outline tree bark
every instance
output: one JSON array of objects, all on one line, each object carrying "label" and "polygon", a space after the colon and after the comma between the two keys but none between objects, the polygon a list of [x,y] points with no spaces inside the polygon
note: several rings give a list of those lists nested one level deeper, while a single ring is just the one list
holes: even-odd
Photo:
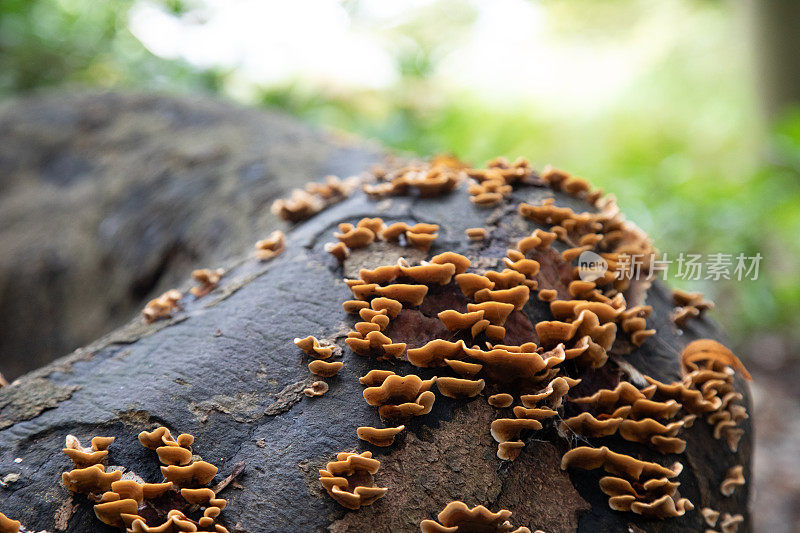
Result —
[{"label": "tree bark", "polygon": [[[468,402],[438,395],[431,413],[412,420],[393,446],[381,450],[356,438],[357,426],[382,427],[376,409],[366,404],[358,378],[373,368],[387,368],[403,374],[435,375],[434,369],[418,369],[405,362],[381,363],[352,353],[343,341],[354,321],[340,306],[351,294],[341,279],[359,270],[395,261],[401,254],[418,260],[424,256],[384,242],[358,251],[341,266],[323,249],[340,223],[378,216],[386,220],[440,224],[439,236],[430,255],[447,250],[462,253],[486,268],[502,267],[502,258],[510,244],[537,226],[520,218],[515,208],[520,201],[535,203],[554,194],[548,188],[519,186],[506,203],[494,210],[474,207],[463,185],[442,198],[399,197],[373,201],[360,192],[287,231],[286,251],[264,264],[246,256],[231,268],[215,291],[200,299],[184,298],[182,309],[170,319],[148,325],[139,319],[0,390],[0,476],[19,474],[19,479],[0,490],[0,510],[32,531],[114,531],[99,524],[86,497],[72,495],[58,482],[71,463],[61,451],[67,433],[86,440],[95,435],[114,436],[108,465],[120,465],[153,483],[161,480],[156,457],[137,442],[137,433],[161,425],[196,436],[194,452],[221,468],[217,480],[231,474],[237,464],[245,463],[244,473],[220,495],[229,501],[221,522],[233,532],[335,531],[418,532],[421,519],[432,518],[452,500],[513,511],[512,523],[549,532],[705,531],[699,509],[706,507],[746,517],[738,531],[749,531],[749,483],[727,498],[718,489],[727,469],[741,463],[746,480],[751,480],[752,431],[748,420],[743,423],[745,434],[735,454],[712,436],[710,426],[699,419],[686,433],[687,451],[679,456],[664,456],[618,441],[613,443],[661,465],[681,460],[680,493],[697,508],[680,519],[654,520],[612,510],[597,485],[598,473],[560,470],[560,458],[571,446],[550,427],[531,435],[518,459],[510,463],[499,460],[488,426],[497,415],[482,395]],[[658,333],[625,357],[639,371],[667,383],[680,378],[680,349],[696,338],[722,338],[719,329],[707,319],[692,321],[682,335],[670,321],[671,295],[664,286],[656,282],[645,295],[654,312],[648,322]],[[389,489],[385,497],[359,511],[347,511],[322,491],[317,472],[340,451],[371,450],[382,463],[375,484]],[[307,370],[308,359],[292,342],[309,334],[339,345],[344,366],[324,396],[309,399],[302,392],[314,379]],[[524,309],[529,325],[551,317],[547,304],[532,297]],[[410,329],[421,345],[430,334],[431,317],[419,312]],[[490,227],[490,238],[478,244],[469,242],[464,232],[471,227]],[[573,199],[555,193],[558,205],[579,206]],[[738,378],[736,383],[750,411],[749,391]]]}]

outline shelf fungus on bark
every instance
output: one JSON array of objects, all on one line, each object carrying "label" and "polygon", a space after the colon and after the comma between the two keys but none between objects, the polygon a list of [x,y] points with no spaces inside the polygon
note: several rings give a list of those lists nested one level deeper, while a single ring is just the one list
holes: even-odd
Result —
[{"label": "shelf fungus on bark", "polygon": [[406,429],[404,425],[391,428],[377,428],[365,426],[357,428],[357,434],[358,438],[379,447],[387,447],[393,445],[396,435]]},{"label": "shelf fungus on bark", "polygon": [[461,532],[466,533],[475,532],[498,533],[530,533],[530,529],[526,527],[514,527],[509,520],[512,515],[512,511],[504,510],[493,513],[481,504],[470,509],[466,504],[460,501],[452,501],[437,516],[437,521],[427,519],[422,521],[420,525],[422,533],[454,533]]},{"label": "shelf fungus on bark", "polygon": [[83,447],[78,438],[72,435],[67,435],[65,443],[65,447],[62,451],[72,460],[75,468],[84,468],[101,463],[108,455],[108,449],[115,439],[114,437],[94,437],[91,441],[91,446],[87,447]]},{"label": "shelf fungus on bark", "polygon": [[315,381],[308,387],[303,390],[304,394],[309,397],[316,397],[321,396],[328,392],[329,386],[326,382],[322,381]]},{"label": "shelf fungus on bark", "polygon": [[225,271],[221,268],[215,269],[211,269],[205,268],[192,271],[191,276],[198,284],[190,289],[190,293],[197,298],[203,297],[216,288]]},{"label": "shelf fungus on bark", "polygon": [[271,207],[272,213],[289,222],[298,222],[309,218],[326,207],[343,200],[348,197],[360,182],[359,178],[355,176],[347,178],[343,180],[335,176],[327,176],[323,183],[313,182],[309,183],[302,189],[293,189],[288,197],[275,200]]},{"label": "shelf fungus on bark", "polygon": [[156,298],[152,299],[147,303],[142,311],[142,315],[147,323],[151,323],[157,320],[170,318],[175,311],[179,308],[179,303],[183,296],[181,292],[174,289],[165,292]]},{"label": "shelf fungus on bark", "polygon": [[265,239],[257,241],[255,245],[255,256],[260,261],[266,261],[278,255],[284,251],[285,247],[285,234],[279,230],[275,230]]},{"label": "shelf fungus on bark", "polygon": [[328,343],[325,345],[321,344],[314,336],[308,336],[304,338],[295,338],[293,342],[297,346],[305,353],[317,359],[327,359],[334,353],[334,346]]},{"label": "shelf fungus on bark", "polygon": [[335,362],[327,362],[320,360],[316,360],[308,363],[308,368],[311,373],[323,377],[333,377],[340,371],[343,366],[343,362],[339,361]]},{"label": "shelf fungus on bark", "polygon": [[448,377],[439,377],[436,382],[438,390],[444,395],[451,398],[462,399],[472,398],[478,395],[484,389],[485,383],[483,379],[473,380]]},{"label": "shelf fungus on bark", "polygon": [[534,408],[543,404],[553,409],[557,409],[562,406],[563,399],[568,393],[571,387],[578,385],[581,381],[580,379],[575,379],[564,376],[559,376],[552,379],[546,387],[533,394],[522,395],[520,399],[524,407],[529,408]]},{"label": "shelf fungus on bark", "polygon": [[375,486],[373,477],[380,468],[380,462],[372,457],[372,452],[366,451],[360,454],[343,452],[338,454],[336,460],[328,463],[325,469],[319,470],[319,480],[330,496],[341,505],[351,510],[355,510],[373,503],[378,499],[384,496],[388,489]]},{"label": "shelf fungus on bark", "polygon": [[420,367],[435,367],[445,365],[445,359],[453,360],[462,359],[465,353],[466,347],[463,341],[452,342],[441,339],[433,339],[420,348],[409,349],[406,353],[409,362],[415,366]]},{"label": "shelf fungus on bark", "polygon": [[492,406],[498,408],[506,408],[512,405],[514,398],[511,394],[505,393],[498,393],[488,397],[488,403]]},{"label": "shelf fungus on bark", "polygon": [[743,473],[743,465],[738,465],[728,469],[725,478],[720,485],[720,491],[724,496],[729,497],[733,495],[737,487],[744,486],[746,482]]},{"label": "shelf fungus on bark", "polygon": [[335,257],[340,264],[344,262],[350,255],[350,250],[344,242],[339,242],[335,243],[331,242],[327,242],[323,247],[324,251],[330,254]]},{"label": "shelf fungus on bark", "polygon": [[165,479],[178,486],[185,487],[189,487],[209,484],[218,471],[217,467],[205,461],[195,461],[188,465],[184,466],[170,465],[161,467],[161,472]]},{"label": "shelf fungus on bark", "polygon": [[100,494],[109,490],[113,481],[119,481],[122,477],[122,471],[117,470],[106,473],[105,465],[97,464],[84,468],[71,470],[62,474],[62,482],[67,489],[72,492],[87,494]]},{"label": "shelf fungus on bark", "polygon": [[670,479],[678,476],[682,469],[682,465],[676,462],[670,467],[665,467],[659,464],[640,460],[624,454],[614,452],[604,446],[600,448],[594,448],[583,446],[572,449],[563,455],[561,465],[562,469],[577,468],[589,470],[602,468],[610,475],[626,477],[633,480],[639,480],[643,477],[647,479],[660,478],[666,478]]},{"label": "shelf fungus on bark", "polygon": [[385,378],[380,385],[367,387],[362,394],[369,405],[379,407],[379,415],[385,419],[404,419],[429,413],[435,400],[435,395],[429,390],[436,381],[435,377],[428,380],[423,380],[416,375],[399,376],[393,374]]},{"label": "shelf fungus on bark", "polygon": [[465,230],[465,234],[466,234],[469,240],[477,242],[480,241],[485,240],[487,236],[487,232],[485,228],[481,228],[469,228]]},{"label": "shelf fungus on bark", "polygon": [[456,282],[464,295],[468,298],[472,298],[477,291],[483,289],[490,289],[494,288],[494,284],[490,279],[485,276],[473,273],[463,273],[455,276]]},{"label": "shelf fungus on bark", "polygon": [[0,512],[0,533],[19,533],[22,526],[20,522],[9,518],[7,516]]}]

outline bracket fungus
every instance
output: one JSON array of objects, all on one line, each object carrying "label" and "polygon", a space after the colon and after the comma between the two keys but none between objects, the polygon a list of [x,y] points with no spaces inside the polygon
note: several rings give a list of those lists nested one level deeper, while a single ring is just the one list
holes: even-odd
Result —
[{"label": "bracket fungus", "polygon": [[309,397],[316,397],[321,396],[328,392],[329,386],[326,382],[320,381],[315,381],[308,387],[303,390],[304,394]]},{"label": "bracket fungus", "polygon": [[320,360],[316,360],[309,363],[308,366],[309,371],[314,374],[323,377],[333,377],[340,371],[343,366],[343,362],[339,361],[335,362],[327,362]]},{"label": "bracket fungus", "polygon": [[19,533],[21,529],[21,524],[19,521],[13,520],[9,518],[4,514],[0,512],[0,533]]},{"label": "bracket fungus", "polygon": [[485,385],[484,379],[472,380],[448,377],[439,377],[436,382],[437,387],[442,394],[447,397],[464,399],[474,397],[480,394]]},{"label": "bracket fungus", "polygon": [[101,463],[108,455],[108,449],[115,439],[114,437],[93,437],[90,447],[83,447],[77,437],[71,435],[67,435],[64,449],[62,450],[73,462],[76,468],[84,468]]},{"label": "bracket fungus", "polygon": [[200,298],[206,295],[217,287],[221,278],[224,274],[224,269],[219,268],[217,269],[200,269],[194,270],[191,274],[192,278],[199,284],[190,289],[190,293],[197,298]]},{"label": "bracket fungus", "polygon": [[720,491],[724,496],[729,497],[733,495],[737,487],[745,485],[746,481],[743,475],[743,465],[737,465],[727,470],[725,478],[720,485]]},{"label": "bracket fungus", "polygon": [[399,419],[422,415],[429,413],[435,400],[435,395],[429,390],[436,381],[436,377],[425,381],[415,375],[400,376],[392,374],[388,376],[378,385],[369,387],[364,390],[363,395],[368,404],[379,407],[379,413],[382,418],[391,419]]},{"label": "bracket fungus", "polygon": [[147,323],[151,323],[157,320],[170,318],[174,312],[178,309],[180,300],[182,299],[182,293],[174,289],[165,292],[158,297],[151,300],[147,303],[142,311],[142,315]]},{"label": "bracket fungus", "polygon": [[285,234],[279,230],[275,230],[265,239],[257,241],[255,245],[255,254],[257,259],[261,261],[266,261],[278,255],[284,251],[285,247]]},{"label": "bracket fungus", "polygon": [[323,345],[313,336],[309,336],[304,338],[295,338],[293,342],[296,345],[307,354],[317,359],[328,359],[333,353],[334,347],[330,345]]},{"label": "bracket fungus", "polygon": [[325,469],[319,470],[319,480],[329,495],[341,505],[349,509],[355,510],[373,503],[378,499],[384,496],[388,489],[374,486],[373,476],[380,469],[380,461],[373,459],[371,452],[365,451],[360,454],[343,452],[338,454],[336,460],[328,463]]},{"label": "bracket fungus", "polygon": [[470,241],[480,241],[485,240],[487,236],[487,232],[485,228],[469,228],[465,230],[465,232]]},{"label": "bracket fungus", "polygon": [[109,490],[113,482],[118,481],[122,478],[122,472],[118,470],[107,472],[104,465],[97,464],[84,468],[76,469],[62,473],[62,482],[67,489],[72,492],[88,494],[100,494]]},{"label": "bracket fungus", "polygon": [[460,501],[452,501],[437,516],[437,521],[427,519],[422,521],[420,525],[422,533],[470,533],[475,532],[498,533],[530,533],[530,529],[526,527],[514,527],[509,520],[512,515],[512,511],[504,510],[494,513],[480,504],[470,509],[466,504]]},{"label": "bracket fungus", "polygon": [[404,424],[393,428],[377,428],[365,426],[357,428],[357,432],[358,438],[379,447],[387,447],[393,445],[396,435],[405,429]]}]

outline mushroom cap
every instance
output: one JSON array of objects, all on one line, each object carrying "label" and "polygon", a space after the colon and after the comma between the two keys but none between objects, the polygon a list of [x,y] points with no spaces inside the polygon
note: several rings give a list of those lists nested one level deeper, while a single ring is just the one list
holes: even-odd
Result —
[{"label": "mushroom cap", "polygon": [[630,479],[639,480],[641,476],[648,478],[661,477],[672,478],[677,476],[683,467],[680,463],[676,463],[670,468],[654,463],[639,460],[627,455],[614,452],[605,447],[597,448],[583,446],[572,449],[563,455],[561,465],[562,469],[574,468],[591,469],[603,468],[609,474],[626,477]]},{"label": "mushroom cap", "polygon": [[375,386],[369,387],[364,390],[363,395],[368,404],[374,406],[379,406],[387,404],[396,404],[414,401],[422,393],[429,390],[435,382],[437,378],[432,378],[428,380],[423,380],[417,375],[412,374],[405,376],[393,375],[387,376],[379,386]]},{"label": "mushroom cap", "polygon": [[501,510],[496,513],[489,511],[486,507],[479,505],[470,509],[463,501],[452,501],[437,516],[438,522],[431,520],[422,520],[421,525],[421,533],[445,533],[459,531],[480,531],[506,533],[531,533],[528,528],[522,527],[515,529],[508,521],[512,514],[509,510]]},{"label": "mushroom cap", "polygon": [[376,446],[383,447],[389,446],[394,443],[395,436],[405,429],[405,425],[401,425],[393,428],[383,428],[381,429],[372,427],[362,426],[357,429],[357,435],[359,439],[366,441]]},{"label": "mushroom cap", "polygon": [[429,367],[442,366],[445,359],[459,359],[463,358],[466,348],[463,341],[452,342],[441,339],[434,339],[420,348],[408,349],[406,354],[410,363],[418,367]]},{"label": "mushroom cap", "polygon": [[186,466],[169,465],[161,467],[161,472],[165,479],[179,486],[206,485],[211,482],[218,470],[216,466],[204,461],[196,461]]},{"label": "mushroom cap", "polygon": [[576,416],[565,419],[560,423],[558,428],[559,434],[566,436],[573,434],[589,437],[602,437],[609,436],[616,433],[623,420],[622,418],[608,418],[603,420],[599,420],[589,412],[583,412]]},{"label": "mushroom cap", "polygon": [[155,450],[161,463],[165,465],[186,465],[190,463],[192,459],[192,451],[183,447],[175,445],[168,445],[164,446],[160,446]]},{"label": "mushroom cap", "polygon": [[189,503],[193,505],[197,505],[201,507],[215,507],[221,510],[225,508],[227,502],[225,499],[217,498],[216,494],[212,489],[206,488],[198,488],[194,489],[184,488],[180,492],[182,497]]},{"label": "mushroom cap", "polygon": [[507,393],[500,393],[489,396],[488,403],[494,407],[499,408],[503,408],[508,407],[512,404],[514,400],[513,396]]},{"label": "mushroom cap", "polygon": [[462,273],[455,276],[456,283],[458,284],[463,294],[468,298],[472,298],[477,291],[483,289],[494,289],[494,283],[488,278],[479,274],[469,273]]},{"label": "mushroom cap", "polygon": [[112,526],[121,527],[125,525],[120,514],[133,514],[137,512],[139,503],[135,500],[131,499],[118,499],[120,500],[99,503],[94,506],[94,511],[98,519],[105,524]]},{"label": "mushroom cap", "polygon": [[306,388],[303,391],[306,396],[311,397],[321,396],[325,394],[329,390],[329,386],[326,382],[322,381],[316,381],[311,384],[311,386]]},{"label": "mushroom cap", "polygon": [[439,390],[443,395],[452,398],[471,398],[477,396],[483,390],[485,383],[483,379],[475,380],[462,379],[450,377],[439,377],[436,382]]},{"label": "mushroom cap", "polygon": [[455,268],[455,274],[462,274],[470,267],[471,261],[466,257],[460,254],[450,251],[448,251],[437,255],[430,259],[430,263],[435,264],[452,264]]},{"label": "mushroom cap", "polygon": [[89,494],[93,493],[98,494],[108,491],[114,481],[120,481],[123,472],[118,470],[106,473],[103,465],[96,464],[85,468],[73,470],[62,474],[62,481],[66,488],[72,492],[84,493]]},{"label": "mushroom cap", "polygon": [[339,361],[335,362],[327,362],[319,360],[314,360],[308,364],[309,371],[314,374],[324,377],[331,377],[337,374],[343,366],[343,362]]},{"label": "mushroom cap", "polygon": [[0,512],[0,532],[5,533],[19,533],[22,524],[18,521],[9,519],[7,516]]},{"label": "mushroom cap", "polygon": [[489,320],[491,324],[499,326],[503,325],[508,317],[515,308],[515,304],[495,301],[485,301],[485,302],[474,304],[473,303],[467,304],[467,309],[471,312],[483,310],[485,319]]}]

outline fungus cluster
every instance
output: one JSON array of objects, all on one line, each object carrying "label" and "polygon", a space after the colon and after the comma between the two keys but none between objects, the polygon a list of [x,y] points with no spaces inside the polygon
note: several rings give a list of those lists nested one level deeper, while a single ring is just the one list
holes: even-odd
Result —
[{"label": "fungus cluster", "polygon": [[360,454],[344,452],[338,454],[335,461],[327,463],[326,468],[319,470],[319,479],[324,488],[333,499],[346,508],[355,510],[373,503],[378,499],[384,496],[388,489],[375,486],[373,476],[380,467],[380,462],[372,457],[372,452],[366,451]]},{"label": "fungus cluster", "polygon": [[310,182],[302,189],[294,189],[288,198],[275,200],[272,205],[271,209],[274,214],[283,219],[290,222],[298,222],[309,218],[326,207],[339,202],[349,197],[360,181],[358,177],[352,177],[342,180],[334,176],[328,176],[323,183]]},{"label": "fungus cluster", "polygon": [[454,189],[465,177],[463,164],[456,159],[448,156],[437,156],[429,162],[414,162],[391,168],[379,167],[373,170],[375,183],[365,183],[362,188],[366,194],[373,198],[411,194],[415,192],[421,197],[434,197],[448,193]]},{"label": "fungus cluster", "polygon": [[72,492],[85,494],[94,503],[95,514],[101,522],[131,533],[182,532],[202,532],[227,533],[227,529],[216,522],[227,501],[218,497],[215,491],[206,487],[218,472],[216,467],[197,458],[192,451],[193,435],[181,434],[175,439],[165,426],[140,433],[138,439],[142,445],[155,451],[161,463],[163,482],[147,483],[131,472],[125,473],[118,466],[109,471],[104,464],[115,437],[94,437],[90,447],[83,447],[76,437],[68,434],[63,452],[74,462],[75,469],[62,474],[63,485]]},{"label": "fungus cluster", "polygon": [[142,311],[142,315],[147,323],[151,323],[157,320],[170,318],[175,311],[179,308],[179,303],[182,298],[182,292],[172,289],[149,301]]},{"label": "fungus cluster", "polygon": [[220,268],[218,269],[197,269],[192,272],[192,277],[198,284],[190,289],[190,293],[197,298],[203,297],[216,288],[221,278],[224,274],[225,270]]},{"label": "fungus cluster", "polygon": [[393,223],[387,226],[382,219],[377,218],[363,218],[354,225],[350,223],[342,223],[338,225],[339,232],[333,234],[340,242],[326,244],[324,248],[341,263],[349,256],[351,250],[365,247],[377,241],[391,242],[413,247],[426,252],[438,236],[438,225],[419,223],[412,225],[402,222]]},{"label": "fungus cluster", "polygon": [[[744,521],[744,517],[740,514],[731,515],[730,513],[721,514],[720,512],[710,508],[702,508],[701,513],[707,526],[710,528],[719,527],[721,533],[736,533],[738,530],[739,524]],[[707,529],[705,533],[717,533],[717,531],[713,529]]]},{"label": "fungus cluster", "polygon": [[[416,265],[405,261],[360,270],[358,278],[345,280],[354,298],[343,303],[343,310],[359,317],[344,341],[356,355],[435,370],[437,376],[424,380],[415,374],[400,375],[388,370],[372,370],[359,380],[365,385],[364,398],[391,427],[358,427],[357,437],[377,446],[390,446],[406,426],[397,424],[429,412],[435,400],[433,384],[442,396],[464,401],[486,393],[489,404],[501,411],[488,429],[498,445],[497,457],[513,461],[524,449],[526,436],[549,425],[565,438],[602,439],[614,436],[664,454],[681,454],[688,444],[680,435],[700,415],[715,427],[715,434],[733,445],[742,432],[735,425],[747,416],[732,385],[733,369],[747,373],[736,358],[717,343],[700,354],[691,344],[683,355],[684,379],[667,385],[644,375],[650,384],[643,389],[624,379],[621,357],[657,333],[646,325],[652,310],[642,298],[652,279],[650,260],[655,251],[647,235],[623,217],[614,199],[591,187],[587,181],[548,167],[538,176],[525,161],[492,160],[485,169],[472,169],[445,158],[425,166],[419,163],[376,172],[377,182],[363,187],[371,197],[405,194],[434,195],[452,191],[463,177],[473,180],[468,189],[473,204],[490,206],[506,201],[518,184],[545,186],[588,203],[592,210],[584,212],[557,206],[551,197],[537,205],[520,203],[518,214],[540,226],[514,244],[493,270],[457,253],[446,251]],[[564,455],[563,468],[606,469],[599,488],[608,495],[610,508],[658,518],[681,516],[694,506],[677,492],[680,462],[669,468],[601,447],[578,447]],[[339,242],[325,246],[343,264],[351,250],[382,241],[429,250],[439,228],[431,224],[397,222],[387,226],[382,220],[365,218],[354,224],[342,223],[335,235]],[[422,344],[409,344],[407,327],[392,325],[426,315],[433,308],[439,321]],[[532,324],[527,334],[518,326],[528,320],[523,310],[533,294],[548,305],[552,318]],[[700,296],[676,292],[676,305],[701,311],[710,307]],[[594,271],[575,263],[582,253],[591,251],[608,264],[607,270]],[[440,524],[426,520],[423,531],[458,531],[440,518]],[[465,233],[473,241],[488,239],[487,230],[473,227]],[[463,514],[460,506],[451,507],[452,516]],[[570,391],[585,381],[578,396]]]},{"label": "fungus cluster", "polygon": [[642,461],[627,455],[614,452],[607,447],[595,448],[581,446],[568,451],[562,458],[562,469],[575,468],[590,470],[603,469],[608,475],[600,479],[600,488],[609,498],[609,506],[615,511],[628,511],[647,517],[659,518],[678,517],[695,508],[688,499],[680,498],[677,491],[679,483],[671,480],[680,474],[683,466],[677,462],[670,467],[665,467],[657,463]]}]

